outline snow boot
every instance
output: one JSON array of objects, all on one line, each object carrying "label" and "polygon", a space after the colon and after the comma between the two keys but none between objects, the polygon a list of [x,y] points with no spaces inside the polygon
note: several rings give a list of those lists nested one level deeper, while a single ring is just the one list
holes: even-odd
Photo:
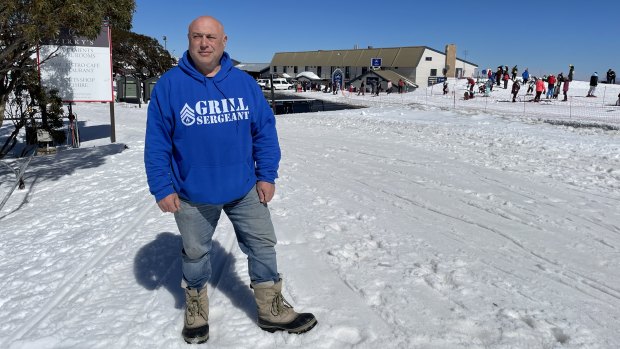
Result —
[{"label": "snow boot", "polygon": [[208,299],[207,288],[205,285],[201,290],[185,288],[186,306],[184,320],[184,327],[182,331],[182,334],[185,341],[190,344],[197,344],[206,342],[209,337],[208,312],[209,303]]},{"label": "snow boot", "polygon": [[286,331],[290,333],[298,334],[306,332],[312,329],[317,323],[315,316],[310,313],[298,313],[294,311],[292,306],[285,300],[281,293],[282,287],[282,281],[281,279],[276,283],[271,281],[251,285],[254,291],[258,312],[258,326],[262,329],[269,332],[282,331]]}]

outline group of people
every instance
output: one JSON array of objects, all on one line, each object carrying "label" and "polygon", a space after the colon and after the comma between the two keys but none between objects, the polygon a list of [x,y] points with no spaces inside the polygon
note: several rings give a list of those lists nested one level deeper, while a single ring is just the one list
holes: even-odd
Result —
[{"label": "group of people", "polygon": [[[503,87],[506,89],[509,79],[513,81],[511,92],[512,96],[512,102],[516,102],[517,95],[521,86],[529,85],[526,95],[535,92],[534,102],[539,102],[544,93],[547,99],[557,99],[561,91],[564,97],[562,101],[567,101],[570,82],[573,81],[574,73],[574,66],[570,64],[568,75],[564,76],[563,71],[556,76],[552,74],[541,78],[531,76],[527,68],[523,71],[521,83],[517,78],[518,68],[516,65],[509,71],[508,66],[499,66],[495,72],[490,69],[484,71],[488,79],[484,85],[480,86],[480,92],[488,96],[493,89],[493,85],[501,86],[501,81],[505,82]],[[596,97],[594,94],[599,81],[598,73],[594,72],[590,79],[590,88],[586,97]],[[610,68],[607,73],[606,83],[615,84],[616,73]],[[468,89],[470,94],[473,94],[473,83],[468,78]]]},{"label": "group of people", "polygon": [[608,84],[615,84],[616,74],[614,70],[610,69],[607,72],[607,80],[606,80]]},{"label": "group of people", "polygon": [[[380,82],[378,81],[369,83],[371,90],[371,96],[378,96],[383,89]],[[405,82],[400,78],[396,86],[399,94],[404,92],[405,88]],[[391,80],[388,80],[386,84],[386,91],[387,95],[393,93],[394,85]],[[366,89],[366,83],[362,80],[360,84],[360,87],[357,95],[365,95]]]},{"label": "group of people", "polygon": [[546,99],[557,99],[562,90],[564,98],[562,101],[567,101],[569,87],[572,80],[572,76],[574,73],[574,67],[570,65],[569,75],[571,78],[564,76],[562,72],[556,76],[552,74],[538,78],[534,77],[533,82],[528,89],[527,93],[535,89],[536,94],[533,100],[535,102],[539,102],[543,93],[546,93]]}]

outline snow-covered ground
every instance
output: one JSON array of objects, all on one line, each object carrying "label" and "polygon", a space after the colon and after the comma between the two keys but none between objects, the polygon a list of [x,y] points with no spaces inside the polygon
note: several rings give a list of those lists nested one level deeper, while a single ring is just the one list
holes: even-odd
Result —
[{"label": "snow-covered ground", "polygon": [[[279,267],[285,278],[285,297],[300,311],[314,312],[320,324],[304,335],[262,332],[255,324],[256,312],[247,274],[245,258],[237,246],[230,222],[224,217],[216,233],[213,258],[215,271],[210,287],[210,340],[200,347],[225,348],[620,348],[620,133],[616,130],[551,125],[537,120],[542,111],[521,115],[524,103],[503,103],[508,91],[496,92],[492,98],[498,108],[451,108],[452,99],[420,89],[413,94],[372,97],[307,93],[307,97],[336,99],[350,103],[367,104],[371,108],[319,113],[280,115],[277,119],[283,155],[276,196],[270,206],[278,237]],[[180,239],[172,215],[160,213],[147,189],[143,166],[145,109],[116,104],[117,144],[109,144],[107,104],[77,104],[83,142],[80,149],[62,149],[55,155],[34,157],[25,174],[26,188],[15,192],[0,213],[0,348],[189,348],[181,338],[183,295],[180,285]],[[0,166],[0,200],[11,184],[11,174]],[[417,104],[422,95],[433,103]],[[9,160],[14,167],[24,160]]]}]

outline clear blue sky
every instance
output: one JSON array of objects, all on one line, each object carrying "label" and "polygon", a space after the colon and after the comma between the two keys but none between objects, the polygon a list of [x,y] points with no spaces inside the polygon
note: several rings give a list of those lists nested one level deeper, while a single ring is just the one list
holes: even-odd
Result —
[{"label": "clear blue sky", "polygon": [[482,69],[499,65],[518,66],[521,73],[526,66],[532,75],[567,73],[569,64],[575,65],[576,79],[585,80],[595,71],[603,78],[610,67],[620,74],[620,0],[564,0],[560,1],[526,0],[511,2],[492,0],[463,1],[459,0],[416,1],[386,0],[327,1],[323,0],[303,1],[277,0],[271,1],[137,0],[132,31],[156,38],[164,46],[163,36],[167,37],[166,48],[177,57],[187,49],[187,26],[195,17],[202,15],[211,15],[222,21],[229,39],[227,50],[235,60],[248,63],[269,63],[275,52],[341,49],[373,47],[427,46],[443,52],[447,43],[456,43],[458,57],[476,64]]}]

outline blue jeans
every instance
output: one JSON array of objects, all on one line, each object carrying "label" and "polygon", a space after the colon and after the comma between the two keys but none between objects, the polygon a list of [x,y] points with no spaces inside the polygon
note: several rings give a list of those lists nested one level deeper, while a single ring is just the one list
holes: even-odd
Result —
[{"label": "blue jeans", "polygon": [[251,282],[256,283],[271,281],[277,282],[279,278],[277,267],[275,247],[277,241],[267,205],[260,203],[255,186],[244,197],[229,203],[221,205],[197,204],[181,200],[181,209],[174,214],[177,225],[182,237],[183,246],[182,255],[183,286],[199,289],[206,285],[212,273],[210,254],[212,247],[212,237],[223,209],[233,225],[239,247],[248,256],[248,265]]}]

